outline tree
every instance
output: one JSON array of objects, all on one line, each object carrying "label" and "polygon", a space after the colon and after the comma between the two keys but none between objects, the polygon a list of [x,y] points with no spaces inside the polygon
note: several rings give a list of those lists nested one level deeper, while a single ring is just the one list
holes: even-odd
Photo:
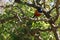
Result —
[{"label": "tree", "polygon": [[[59,30],[60,32],[60,26],[59,28],[60,24],[60,16],[59,18],[60,12],[59,13],[60,9],[59,11],[60,6],[59,8],[60,0],[16,0],[11,4],[7,5],[6,3],[6,6],[4,8],[5,11],[3,15],[0,15],[0,30],[1,28],[0,32],[1,36],[0,35],[1,38],[0,39],[3,40],[60,40],[59,35],[60,37],[59,32],[60,34]],[[43,11],[42,16],[36,18],[32,18],[32,17],[34,14],[33,15],[34,11],[34,10],[39,9],[40,7]]]}]

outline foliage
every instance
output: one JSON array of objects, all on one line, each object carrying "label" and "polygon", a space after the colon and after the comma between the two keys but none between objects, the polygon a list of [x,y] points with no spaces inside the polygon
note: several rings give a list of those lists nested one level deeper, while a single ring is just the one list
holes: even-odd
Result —
[{"label": "foliage", "polygon": [[[56,40],[56,38],[53,31],[50,31],[54,29],[51,29],[52,27],[51,27],[51,24],[48,21],[47,22],[45,20],[40,21],[40,20],[35,20],[35,19],[47,18],[46,15],[43,12],[41,16],[36,18],[32,18],[34,16],[34,12],[36,10],[36,8],[26,5],[26,4],[28,0],[21,0],[22,2],[21,3],[14,2],[14,4],[11,5],[6,5],[6,7],[4,8],[5,11],[4,11],[4,14],[0,14],[0,40]],[[51,4],[50,4],[51,2],[55,2],[53,0],[47,0],[45,6],[47,8],[45,10],[48,11],[53,8],[53,6],[51,6]],[[52,10],[50,14],[52,16],[52,20],[51,21],[56,18],[55,17],[57,14],[56,14],[57,12],[56,12],[56,9]],[[57,26],[60,26],[60,16],[55,23]],[[33,3],[33,1],[32,0],[30,0]],[[55,5],[54,3],[53,5]],[[43,4],[42,6],[44,6]],[[48,20],[50,19],[48,18]],[[49,30],[50,28],[51,30]],[[59,28],[58,31],[59,31]],[[23,9],[21,10],[21,9]],[[43,2],[43,1],[42,1]],[[26,3],[25,3],[26,2]],[[48,14],[48,13],[47,13]],[[30,18],[30,19],[29,18]],[[31,19],[32,18],[32,19]],[[33,19],[34,19],[34,20]]]}]

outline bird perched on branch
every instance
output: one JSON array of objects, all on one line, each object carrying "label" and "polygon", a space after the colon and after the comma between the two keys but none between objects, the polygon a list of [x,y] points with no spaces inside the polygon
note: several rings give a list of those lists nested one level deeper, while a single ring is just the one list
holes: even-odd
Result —
[{"label": "bird perched on branch", "polygon": [[35,10],[33,18],[36,17],[37,17],[41,16],[42,12],[43,12],[41,8],[36,10]]}]

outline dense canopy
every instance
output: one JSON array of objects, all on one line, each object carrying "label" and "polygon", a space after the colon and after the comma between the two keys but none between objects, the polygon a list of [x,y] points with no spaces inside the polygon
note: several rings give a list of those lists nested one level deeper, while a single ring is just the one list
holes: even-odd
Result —
[{"label": "dense canopy", "polygon": [[[60,0],[0,0],[0,40],[60,40]],[[36,9],[37,10],[38,10],[40,14],[41,12],[41,16],[35,17],[34,14]],[[42,10],[43,11],[40,10],[41,8]]]}]

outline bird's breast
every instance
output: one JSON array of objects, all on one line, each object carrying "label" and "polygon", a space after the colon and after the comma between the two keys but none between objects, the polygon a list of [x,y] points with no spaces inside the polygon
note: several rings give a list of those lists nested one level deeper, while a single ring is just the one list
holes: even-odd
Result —
[{"label": "bird's breast", "polygon": [[36,16],[40,16],[42,14],[36,10],[34,15]]}]

